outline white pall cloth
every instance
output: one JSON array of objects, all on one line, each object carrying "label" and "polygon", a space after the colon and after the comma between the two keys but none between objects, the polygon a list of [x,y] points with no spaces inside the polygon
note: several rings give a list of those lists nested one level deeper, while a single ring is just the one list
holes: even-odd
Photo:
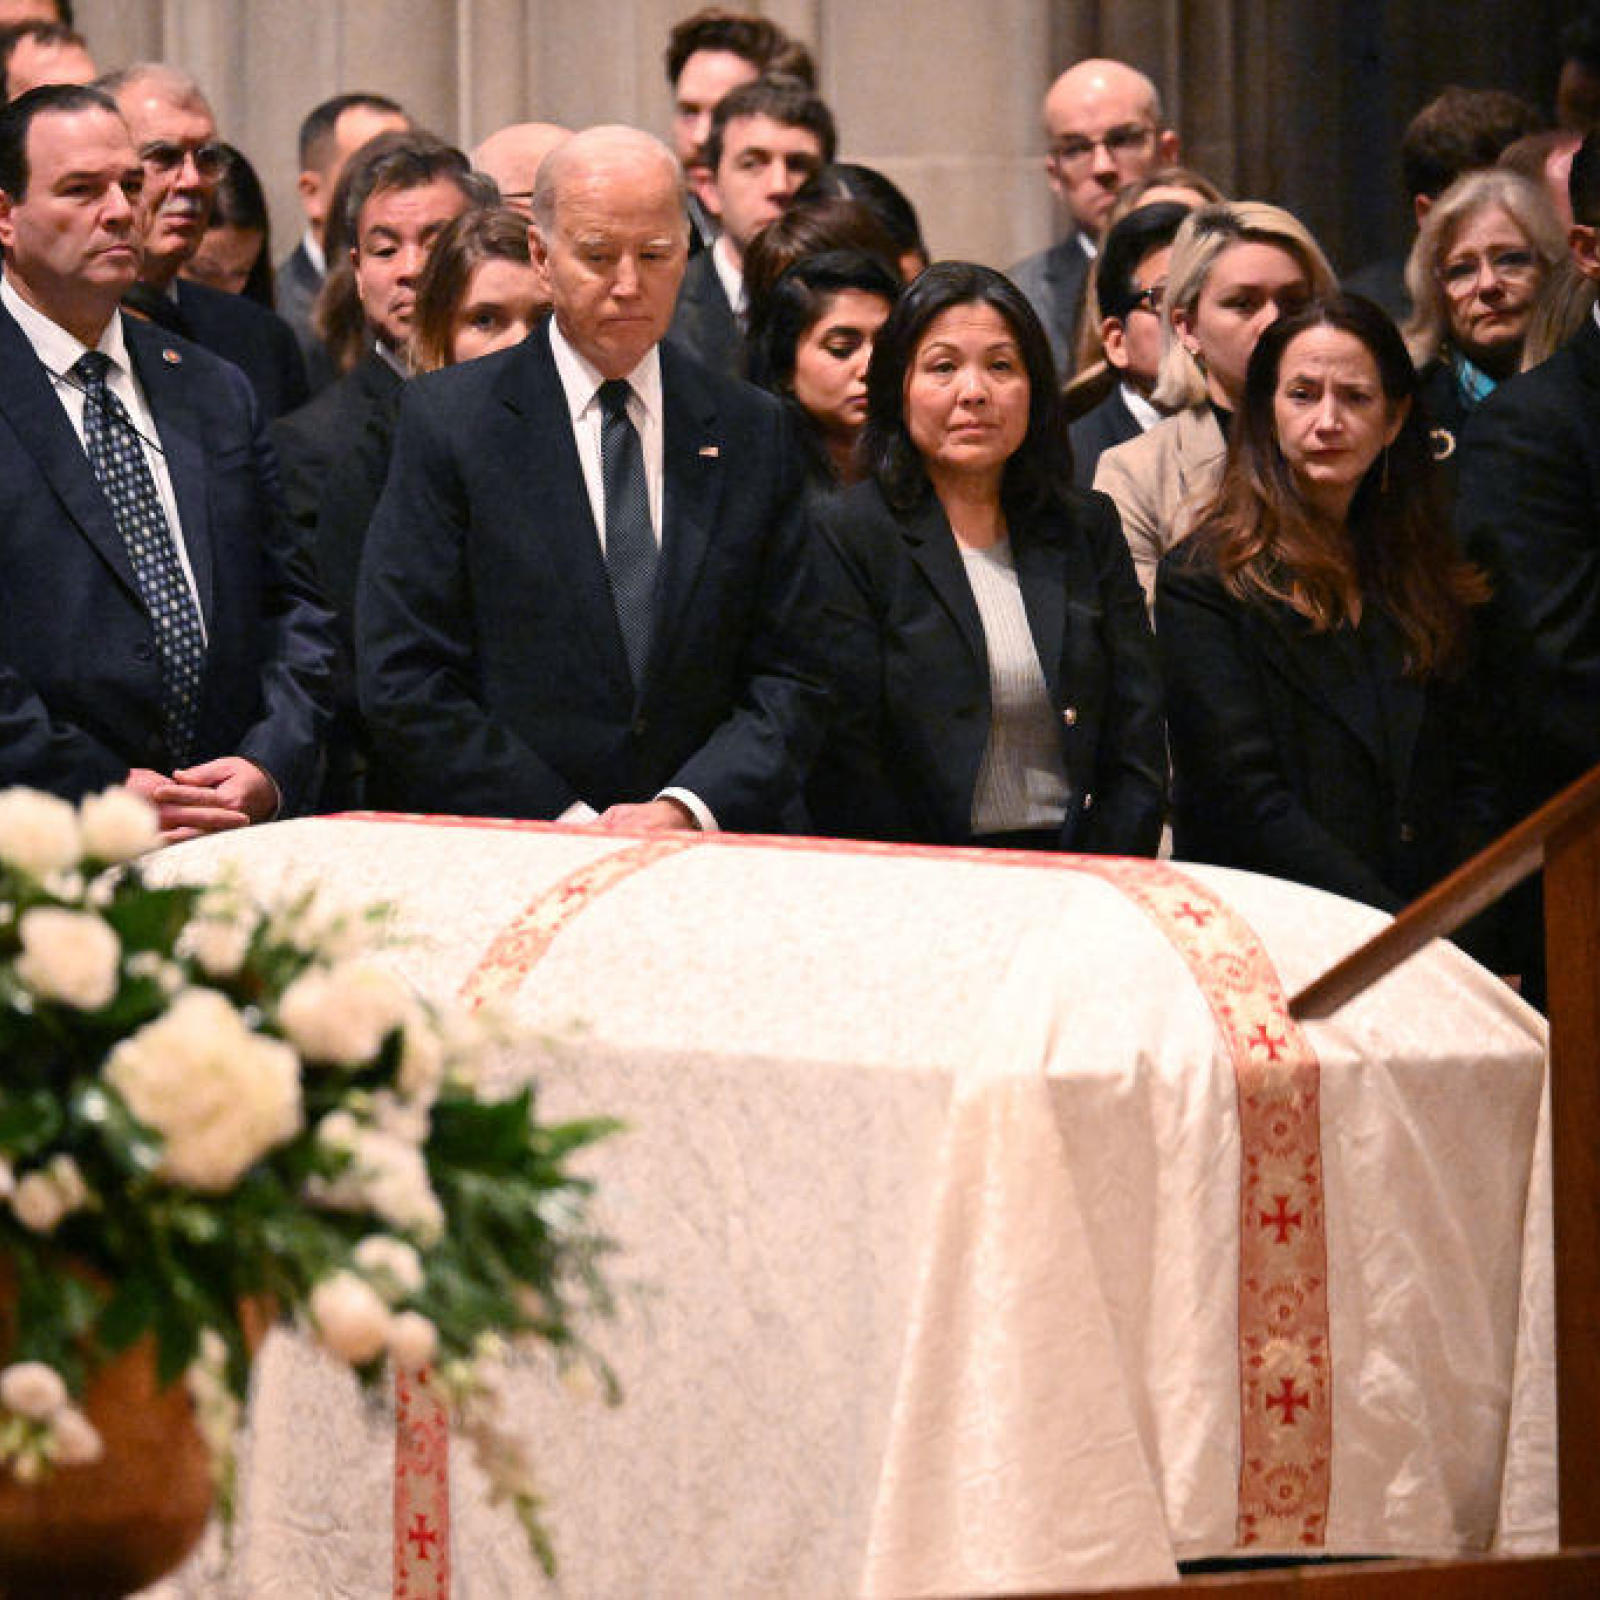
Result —
[{"label": "white pall cloth", "polygon": [[[593,1157],[625,1309],[597,1334],[626,1391],[619,1410],[573,1394],[531,1362],[514,1398],[537,1455],[566,1596],[952,1595],[1162,1580],[1180,1559],[1281,1550],[1427,1555],[1554,1548],[1556,1531],[1548,1132],[1541,1019],[1453,947],[1436,943],[1327,1022],[1294,1028],[1281,1001],[1383,925],[1383,914],[1316,891],[1222,869],[722,838],[662,843],[529,825],[357,818],[289,823],[182,846],[159,867],[188,878],[232,867],[259,891],[312,883],[340,902],[392,901],[404,939],[390,959],[431,993],[496,993],[537,1036],[527,1053],[550,1114],[615,1114],[628,1126]],[[233,1557],[203,1556],[164,1593],[363,1597],[404,1593],[511,1598],[541,1589],[511,1516],[490,1504],[464,1448],[452,1452],[450,1504],[394,1526],[394,1424],[301,1339],[280,1334],[259,1359]]]}]

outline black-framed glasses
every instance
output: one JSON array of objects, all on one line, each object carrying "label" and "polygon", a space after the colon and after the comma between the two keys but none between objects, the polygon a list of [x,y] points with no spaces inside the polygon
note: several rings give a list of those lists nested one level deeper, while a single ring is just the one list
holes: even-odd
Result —
[{"label": "black-framed glasses", "polygon": [[1166,289],[1166,284],[1157,284],[1141,288],[1131,297],[1129,304],[1129,312],[1140,309],[1145,309],[1156,315],[1160,314],[1163,306]]},{"label": "black-framed glasses", "polygon": [[210,180],[221,176],[228,156],[225,147],[219,142],[212,141],[197,143],[158,140],[145,143],[139,150],[140,161],[148,168],[157,173],[177,172],[187,158],[192,158],[199,177]]},{"label": "black-framed glasses", "polygon": [[1525,281],[1539,271],[1542,264],[1536,253],[1529,248],[1513,248],[1480,255],[1468,255],[1445,262],[1438,268],[1437,277],[1446,293],[1452,297],[1466,297],[1476,288],[1484,266],[1488,266],[1493,277],[1503,282]]},{"label": "black-framed glasses", "polygon": [[1065,136],[1055,141],[1050,150],[1050,159],[1063,170],[1083,169],[1092,162],[1096,148],[1103,148],[1114,163],[1140,156],[1147,152],[1155,136],[1156,129],[1148,123],[1129,123],[1112,128],[1099,138],[1076,135]]}]

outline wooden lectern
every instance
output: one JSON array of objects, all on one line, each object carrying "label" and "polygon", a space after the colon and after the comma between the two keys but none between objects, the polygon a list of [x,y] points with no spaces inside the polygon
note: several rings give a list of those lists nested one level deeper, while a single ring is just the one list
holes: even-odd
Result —
[{"label": "wooden lectern", "polygon": [[1301,1021],[1328,1016],[1434,938],[1446,936],[1543,867],[1549,1020],[1553,1165],[1561,1552],[1547,1557],[1428,1562],[1339,1563],[1185,1578],[1175,1585],[1072,1594],[1114,1593],[1122,1600],[1161,1600],[1190,1591],[1211,1600],[1497,1600],[1589,1600],[1600,1595],[1600,1260],[1600,771],[1596,767],[1404,910],[1392,924],[1294,997],[1290,1012]]}]

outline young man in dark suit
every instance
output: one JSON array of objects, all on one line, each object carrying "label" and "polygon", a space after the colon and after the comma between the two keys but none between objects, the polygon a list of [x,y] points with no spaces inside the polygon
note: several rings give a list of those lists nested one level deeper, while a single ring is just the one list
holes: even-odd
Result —
[{"label": "young man in dark suit", "polygon": [[0,563],[7,575],[0,603],[0,784],[28,784],[70,798],[121,783],[155,801],[169,839],[259,822],[302,805],[316,783],[333,648],[329,624],[284,520],[255,400],[243,375],[198,347],[120,313],[119,302],[139,268],[143,167],[116,103],[94,88],[34,89],[0,112]]},{"label": "young man in dark suit", "polygon": [[534,201],[534,253],[553,299],[553,316],[518,347],[411,381],[403,400],[390,477],[367,538],[357,601],[357,656],[362,705],[387,773],[383,800],[416,809],[561,820],[625,829],[776,829],[796,798],[819,737],[826,692],[813,573],[799,499],[799,465],[772,397],[712,373],[663,340],[688,249],[680,167],[663,144],[630,128],[596,128],[573,137],[544,163]]}]

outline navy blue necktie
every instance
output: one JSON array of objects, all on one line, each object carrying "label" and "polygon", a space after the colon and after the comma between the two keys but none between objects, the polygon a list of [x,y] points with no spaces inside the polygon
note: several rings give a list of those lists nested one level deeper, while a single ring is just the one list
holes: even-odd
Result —
[{"label": "navy blue necktie", "polygon": [[138,432],[119,399],[106,384],[111,359],[101,351],[88,351],[72,368],[85,394],[84,431],[88,458],[128,551],[138,588],[152,621],[161,671],[164,732],[174,769],[194,761],[206,643],[198,615]]},{"label": "navy blue necktie", "polygon": [[651,645],[659,551],[652,527],[641,441],[626,408],[631,386],[622,378],[603,381],[598,392],[602,408],[602,475],[605,518],[605,558],[613,599],[634,685],[641,687]]}]

